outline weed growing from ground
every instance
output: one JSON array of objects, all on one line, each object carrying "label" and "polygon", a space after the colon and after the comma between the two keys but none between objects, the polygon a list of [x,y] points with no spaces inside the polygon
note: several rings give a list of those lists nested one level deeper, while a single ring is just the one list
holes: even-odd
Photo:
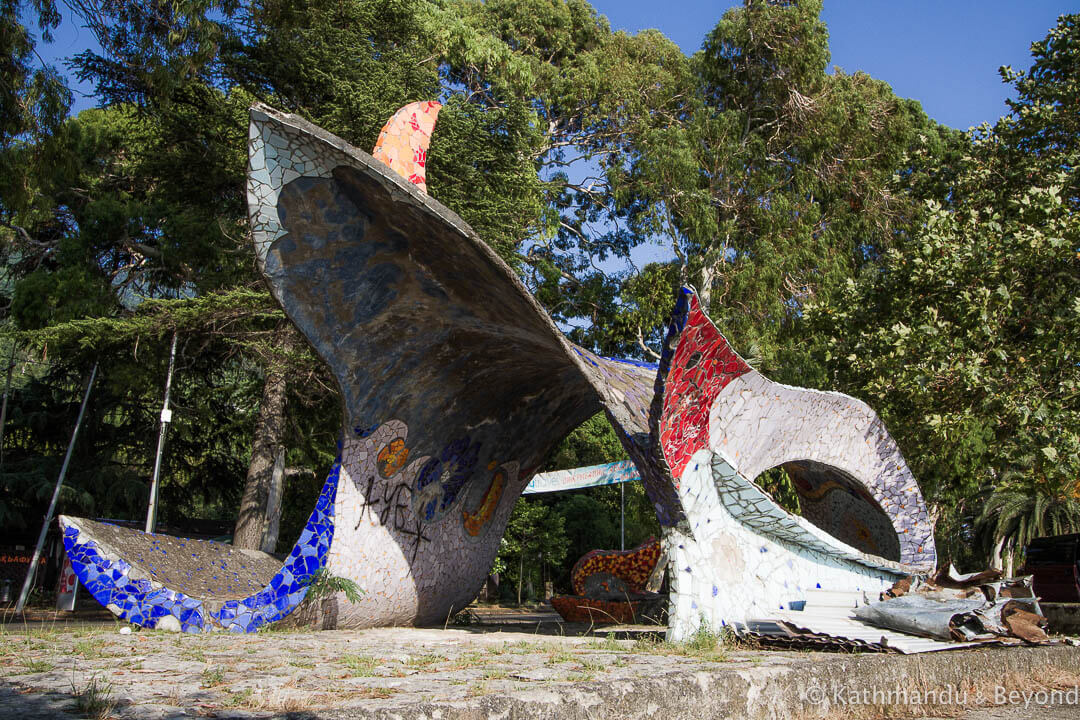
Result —
[{"label": "weed growing from ground", "polygon": [[340,657],[340,661],[346,668],[350,670],[353,676],[364,677],[369,677],[374,675],[374,670],[379,664],[375,658],[365,655],[349,654],[345,654]]},{"label": "weed growing from ground", "polygon": [[579,661],[583,670],[589,672],[602,672],[605,668],[605,664],[584,658]]},{"label": "weed growing from ground", "polygon": [[43,673],[51,671],[54,667],[54,664],[46,661],[29,658],[21,658],[21,663],[28,673]]},{"label": "weed growing from ground", "polygon": [[191,648],[180,651],[180,656],[183,658],[198,662],[206,662],[206,656],[205,651],[201,648]]},{"label": "weed growing from ground", "polygon": [[551,651],[546,662],[547,665],[553,665],[561,663],[571,662],[575,660],[575,655],[572,653],[564,649]]},{"label": "weed growing from ground", "polygon": [[103,720],[109,716],[115,708],[116,704],[112,697],[113,685],[95,675],[90,678],[85,686],[78,688],[73,681],[71,687],[78,711],[85,716],[94,720]]},{"label": "weed growing from ground", "polygon": [[74,643],[73,652],[87,659],[104,657],[105,653],[101,643],[94,640],[85,640]]},{"label": "weed growing from ground", "polygon": [[475,697],[489,694],[493,691],[489,688],[487,680],[482,679],[469,687],[467,693],[468,696]]},{"label": "weed growing from ground", "polygon": [[351,604],[359,603],[364,592],[354,581],[330,574],[325,568],[320,568],[312,576],[305,599],[305,601],[317,601],[340,592],[345,594],[347,601]]},{"label": "weed growing from ground", "polygon": [[409,667],[418,669],[422,669],[447,659],[437,654],[428,654],[421,656],[411,657],[404,663]]},{"label": "weed growing from ground", "polygon": [[566,679],[571,682],[585,682],[593,680],[595,676],[595,673],[589,672],[572,672],[568,674]]},{"label": "weed growing from ground", "polygon": [[637,639],[629,648],[630,652],[657,655],[679,655],[697,658],[707,662],[724,662],[729,659],[727,649],[722,634],[713,632],[704,621],[691,636],[681,643],[673,643],[658,639],[646,638]]},{"label": "weed growing from ground", "polygon": [[212,688],[224,684],[225,680],[225,674],[224,669],[208,667],[201,673],[201,687],[206,688]]},{"label": "weed growing from ground", "polygon": [[623,650],[623,645],[615,637],[614,633],[610,632],[602,639],[596,638],[592,640],[591,647],[594,649],[601,650],[618,651]]},{"label": "weed growing from ground", "polygon": [[234,707],[245,706],[249,704],[254,693],[253,688],[245,688],[236,692],[227,692],[223,702],[226,707]]}]

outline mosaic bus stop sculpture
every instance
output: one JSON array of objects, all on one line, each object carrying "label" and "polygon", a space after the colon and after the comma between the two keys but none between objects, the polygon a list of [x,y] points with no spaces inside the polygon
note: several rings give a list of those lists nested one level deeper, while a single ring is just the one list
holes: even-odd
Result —
[{"label": "mosaic bus stop sculpture", "polygon": [[[736,626],[801,600],[810,588],[878,593],[903,576],[933,569],[936,550],[924,500],[898,448],[870,407],[846,395],[783,386],[768,380],[739,357],[703,312],[692,290],[680,291],[658,365],[603,358],[568,342],[513,272],[457,215],[425,194],[425,151],[440,105],[414,102],[387,122],[373,157],[298,117],[257,105],[250,112],[248,204],[258,263],[275,298],[331,370],[342,392],[344,421],[338,456],[305,529],[284,564],[225,545],[178,540],[62,516],[64,542],[76,572],[89,591],[119,617],[139,625],[191,631],[254,631],[296,609],[317,569],[354,580],[366,591],[358,604],[332,599],[337,627],[440,623],[473,600],[488,575],[513,504],[557,442],[593,414],[603,409],[640,474],[663,530],[671,577],[669,638],[685,638],[703,622]],[[789,471],[799,495],[803,518],[787,513],[753,482],[761,472],[779,466]]]}]

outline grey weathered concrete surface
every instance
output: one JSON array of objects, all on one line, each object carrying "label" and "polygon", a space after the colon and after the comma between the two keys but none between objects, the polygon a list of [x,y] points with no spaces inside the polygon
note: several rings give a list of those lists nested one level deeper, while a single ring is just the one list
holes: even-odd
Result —
[{"label": "grey weathered concrete surface", "polygon": [[[1066,692],[1080,681],[1080,650],[1068,647],[985,649],[914,656],[825,654],[734,649],[708,649],[604,638],[545,635],[483,626],[441,629],[390,628],[342,632],[273,632],[249,636],[184,636],[146,630],[120,635],[120,625],[64,626],[8,624],[0,637],[0,718],[28,719],[78,717],[77,703],[94,681],[110,689],[97,695],[115,705],[100,717],[135,719],[195,717],[242,718],[506,718],[791,718],[958,717],[966,707],[982,707],[970,720],[1016,720],[1029,717],[1080,717],[1077,696],[1030,697],[1037,690]],[[1005,692],[1029,693],[1029,701],[999,706],[994,695]]]}]

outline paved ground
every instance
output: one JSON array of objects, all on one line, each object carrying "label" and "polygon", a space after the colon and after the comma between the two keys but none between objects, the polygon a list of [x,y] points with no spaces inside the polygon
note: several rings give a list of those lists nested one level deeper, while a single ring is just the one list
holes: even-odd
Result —
[{"label": "paved ground", "polygon": [[[661,641],[555,635],[549,615],[488,611],[483,626],[322,632],[271,632],[248,636],[208,635],[192,636],[143,631],[122,634],[116,622],[65,623],[58,621],[7,624],[0,635],[0,717],[21,720],[78,717],[137,719],[197,717],[394,718],[633,718],[642,717],[823,718],[851,720],[881,717],[961,717],[967,720],[1080,719],[1080,651],[1070,648],[961,651],[917,657],[835,655],[726,648],[709,644],[671,645]],[[964,705],[984,708],[965,714]]]}]

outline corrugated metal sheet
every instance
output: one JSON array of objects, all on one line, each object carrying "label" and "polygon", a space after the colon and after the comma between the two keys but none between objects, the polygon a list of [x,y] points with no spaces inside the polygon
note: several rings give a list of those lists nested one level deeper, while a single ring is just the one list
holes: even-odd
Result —
[{"label": "corrugated metal sheet", "polygon": [[956,649],[987,644],[1014,644],[1008,637],[982,642],[945,642],[892,631],[866,624],[853,617],[852,612],[856,607],[867,604],[867,599],[860,593],[809,591],[803,610],[776,610],[766,617],[749,620],[747,628],[751,636],[766,644],[773,644],[795,648],[850,649],[880,652],[896,652],[908,654]]}]

